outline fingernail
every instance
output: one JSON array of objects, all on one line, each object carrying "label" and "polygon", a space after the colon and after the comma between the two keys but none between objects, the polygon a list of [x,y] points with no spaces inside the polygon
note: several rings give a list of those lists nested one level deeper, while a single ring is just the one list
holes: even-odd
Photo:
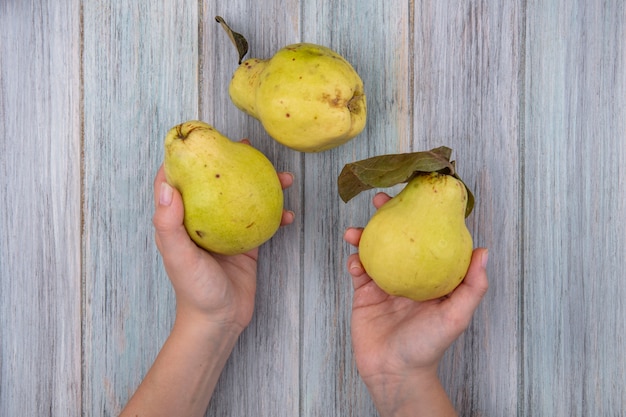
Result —
[{"label": "fingernail", "polygon": [[481,264],[484,270],[486,268],[488,262],[489,254],[488,249],[485,249],[483,252],[481,259]]},{"label": "fingernail", "polygon": [[292,184],[294,181],[295,177],[293,173],[288,171],[283,171],[285,172],[281,172],[280,175],[286,175],[290,177]]},{"label": "fingernail", "polygon": [[281,224],[291,224],[295,219],[295,214],[293,211],[289,210],[285,210],[283,214],[283,216]]},{"label": "fingernail", "polygon": [[170,206],[172,202],[173,194],[173,188],[166,182],[162,182],[159,197],[159,201],[160,205],[165,206]]},{"label": "fingernail", "polygon": [[356,261],[352,261],[349,266],[349,270],[352,275],[360,275],[363,273],[363,269],[359,261],[354,260]]}]

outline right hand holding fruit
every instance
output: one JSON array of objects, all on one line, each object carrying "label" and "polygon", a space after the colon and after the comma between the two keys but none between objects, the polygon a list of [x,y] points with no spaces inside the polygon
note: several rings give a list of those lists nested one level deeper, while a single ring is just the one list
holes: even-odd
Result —
[{"label": "right hand holding fruit", "polygon": [[[398,394],[403,386],[416,380],[436,380],[438,364],[446,350],[468,326],[473,313],[488,289],[486,269],[487,249],[480,248],[474,250],[469,269],[462,283],[449,295],[443,298],[420,302],[387,294],[365,273],[357,253],[350,255],[347,266],[352,278],[354,290],[351,325],[352,339],[357,368],[380,410],[385,407],[385,400],[394,398],[381,390],[394,388]],[[352,245],[358,247],[362,232],[362,228],[348,228],[343,238]],[[373,199],[375,207],[379,208],[391,198],[387,194],[379,193]],[[409,390],[415,394],[415,386]]]},{"label": "right hand holding fruit", "polygon": [[422,301],[439,298],[449,293],[457,287],[467,272],[471,258],[473,245],[472,238],[465,222],[466,205],[468,200],[466,186],[452,175],[434,173],[420,174],[411,179],[400,193],[381,208],[370,220],[364,229],[359,248],[360,257],[365,269],[375,282],[389,294],[407,297],[417,301]]}]

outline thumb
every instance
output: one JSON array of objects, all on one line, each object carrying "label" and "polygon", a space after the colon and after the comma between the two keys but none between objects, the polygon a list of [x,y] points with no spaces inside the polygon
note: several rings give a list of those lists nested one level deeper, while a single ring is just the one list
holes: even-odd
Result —
[{"label": "thumb", "polygon": [[184,214],[184,209],[181,194],[164,180],[159,181],[155,184],[156,206],[153,218],[153,224],[155,228],[155,233],[156,245],[163,258],[166,267],[175,267],[179,264],[183,266],[190,261],[190,256],[194,256],[197,250],[196,246],[190,238],[183,224]]},{"label": "thumb", "polygon": [[483,297],[486,293],[488,289],[488,284],[486,268],[488,257],[488,250],[484,248],[479,248],[473,251],[471,262],[466,275],[461,284],[457,287],[446,301],[455,306],[455,310],[460,314],[460,317],[466,318],[468,323]]}]

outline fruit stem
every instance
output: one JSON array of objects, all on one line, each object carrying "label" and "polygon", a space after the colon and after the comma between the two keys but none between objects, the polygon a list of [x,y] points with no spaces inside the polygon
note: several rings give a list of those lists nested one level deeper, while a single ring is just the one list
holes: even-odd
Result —
[{"label": "fruit stem", "polygon": [[243,58],[248,51],[248,43],[244,36],[238,33],[233,31],[224,20],[221,16],[216,16],[215,19],[222,27],[226,32],[234,45],[238,51],[239,57],[238,65],[241,65]]}]

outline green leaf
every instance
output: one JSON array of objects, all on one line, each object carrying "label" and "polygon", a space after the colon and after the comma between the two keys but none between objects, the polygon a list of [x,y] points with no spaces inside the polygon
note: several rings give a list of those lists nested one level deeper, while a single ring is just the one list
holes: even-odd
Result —
[{"label": "green leaf", "polygon": [[[462,181],[455,170],[455,162],[450,160],[452,150],[447,147],[440,147],[427,151],[408,153],[382,155],[346,164],[342,170],[337,180],[339,194],[343,201],[347,202],[360,193],[373,188],[385,188],[407,182],[419,173],[437,172],[443,174],[451,175]],[[474,205],[474,196],[464,182],[468,193],[468,203],[466,209],[466,218],[471,212]]]},{"label": "green leaf", "polygon": [[244,57],[248,51],[248,43],[244,36],[238,33],[233,31],[224,20],[221,16],[216,16],[215,19],[222,27],[226,32],[237,50],[239,55],[239,59],[238,64],[241,64]]}]

